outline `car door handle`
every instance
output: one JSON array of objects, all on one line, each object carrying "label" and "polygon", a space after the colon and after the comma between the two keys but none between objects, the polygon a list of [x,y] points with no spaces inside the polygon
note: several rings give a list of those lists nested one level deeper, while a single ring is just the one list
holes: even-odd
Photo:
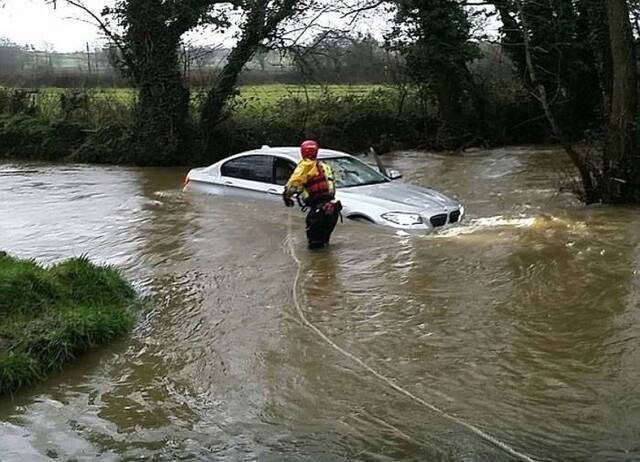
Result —
[{"label": "car door handle", "polygon": [[224,184],[228,186],[233,186],[234,184],[233,182],[229,181],[224,181]]},{"label": "car door handle", "polygon": [[269,189],[268,188],[267,193],[275,195],[279,195],[281,193],[277,190],[275,189]]}]

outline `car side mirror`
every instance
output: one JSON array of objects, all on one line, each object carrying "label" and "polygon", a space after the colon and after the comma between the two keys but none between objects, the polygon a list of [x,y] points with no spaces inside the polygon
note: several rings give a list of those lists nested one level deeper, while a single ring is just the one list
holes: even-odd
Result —
[{"label": "car side mirror", "polygon": [[396,180],[402,178],[403,174],[399,171],[394,169],[387,169],[386,172],[386,176],[391,180]]}]

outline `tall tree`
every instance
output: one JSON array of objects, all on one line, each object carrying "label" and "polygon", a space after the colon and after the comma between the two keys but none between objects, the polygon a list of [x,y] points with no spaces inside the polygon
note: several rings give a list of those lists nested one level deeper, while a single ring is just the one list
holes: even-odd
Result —
[{"label": "tall tree", "polygon": [[226,25],[225,17],[214,17],[210,15],[215,6],[225,2],[210,0],[177,0],[161,2],[154,0],[119,0],[113,9],[104,12],[115,19],[120,29],[124,31],[120,39],[122,54],[121,67],[125,75],[131,77],[139,91],[134,131],[139,163],[167,165],[179,163],[191,136],[188,129],[190,96],[181,71],[179,48],[182,36],[188,31],[199,25],[205,24]]},{"label": "tall tree", "polygon": [[522,0],[515,0],[515,5],[522,25],[523,47],[526,68],[532,85],[534,87],[535,95],[542,107],[547,120],[550,124],[552,133],[562,145],[571,160],[577,169],[580,175],[583,187],[584,199],[588,204],[596,201],[598,197],[597,184],[598,176],[593,165],[568,141],[559,123],[551,105],[549,95],[544,81],[538,77],[538,69],[534,61],[531,35],[528,14],[523,5]]},{"label": "tall tree", "polygon": [[[544,85],[558,118],[572,136],[578,136],[586,129],[592,128],[601,114],[601,89],[598,77],[597,60],[593,40],[592,27],[587,9],[582,5],[586,2],[562,0],[492,0],[503,22],[502,35],[502,43],[524,79],[534,88],[540,82]],[[530,81],[524,50],[524,32],[528,35],[529,49],[539,82]],[[526,15],[526,32],[523,28],[523,15]],[[585,0],[591,4],[594,0]]]},{"label": "tall tree", "polygon": [[610,106],[612,85],[612,68],[609,29],[605,0],[579,0],[576,7],[581,11],[581,15],[585,18],[589,30],[588,37],[588,43],[592,50],[595,59],[597,74],[601,95],[601,102],[599,110],[601,122],[607,118],[610,110]]},{"label": "tall tree", "polygon": [[471,41],[471,23],[468,15],[461,4],[454,0],[396,0],[395,30],[388,36],[389,44],[404,55],[409,73],[413,80],[424,88],[426,93],[435,94],[442,119],[451,133],[459,133],[463,126],[463,106],[469,99],[474,102],[475,92],[473,80],[467,66],[470,61],[480,56],[477,44]]},{"label": "tall tree", "polygon": [[181,72],[179,48],[183,34],[199,25],[210,24],[221,27],[227,25],[226,17],[214,9],[219,5],[233,2],[218,0],[169,0],[161,2],[154,0],[117,0],[113,7],[105,8],[101,15],[94,13],[80,0],[59,0],[82,10],[93,19],[118,50],[117,63],[122,73],[129,78],[138,92],[135,110],[135,122],[132,133],[134,155],[128,154],[136,163],[143,165],[173,165],[181,162],[181,157],[191,136],[188,129],[190,96]]},{"label": "tall tree", "polygon": [[[518,15],[518,23],[523,33],[523,48],[531,84],[552,128],[552,132],[562,144],[580,173],[586,202],[623,203],[640,202],[640,156],[636,153],[637,79],[635,45],[628,0],[578,0],[561,4],[554,0],[514,0]],[[563,121],[555,115],[549,89],[554,85],[561,90],[563,95],[571,95],[567,105],[573,108],[572,114],[577,118],[581,109],[592,125],[602,124],[604,132],[601,155],[579,151],[568,140],[563,127]],[[557,64],[554,72],[549,72],[549,55],[576,65],[568,67]],[[549,23],[557,20],[560,25],[572,25],[568,36],[563,28]],[[540,74],[545,72],[556,77],[558,83],[554,84],[549,77]],[[548,44],[543,55],[538,51],[542,44]],[[580,128],[589,128],[585,122]],[[549,8],[553,15],[548,15]]]},{"label": "tall tree", "polygon": [[[629,200],[629,191],[633,191],[636,168],[633,153],[636,92],[636,74],[633,36],[627,1],[597,0],[492,0],[503,22],[503,43],[520,70],[526,72],[525,80],[532,88],[534,94],[541,104],[554,136],[560,141],[580,173],[586,202],[623,202]],[[576,149],[570,141],[585,134],[586,129],[593,133],[604,132],[604,149],[597,156],[599,141],[592,139],[597,148],[589,152]]]},{"label": "tall tree", "polygon": [[[244,17],[238,41],[230,53],[212,88],[208,92],[201,111],[201,128],[205,137],[207,151],[215,151],[214,129],[221,119],[226,102],[234,92],[238,77],[245,65],[264,44],[274,40],[282,22],[302,12],[312,4],[314,0],[201,0],[117,0],[114,7],[105,9],[101,18],[89,10],[81,0],[60,0],[82,9],[92,17],[120,51],[120,68],[132,81],[139,91],[134,132],[138,163],[167,165],[179,163],[186,144],[194,137],[188,131],[189,113],[189,92],[181,72],[179,48],[183,34],[200,25],[229,26],[228,16],[219,7],[226,6],[241,11]],[[114,30],[123,31],[119,35]]]},{"label": "tall tree", "polygon": [[201,128],[205,138],[205,146],[206,152],[216,154],[216,127],[223,117],[226,103],[235,91],[239,75],[257,51],[263,50],[265,45],[276,38],[279,28],[283,22],[303,12],[312,5],[310,1],[292,0],[241,0],[238,6],[244,10],[244,18],[238,40],[235,46],[231,51],[223,68],[218,75],[213,86],[209,89],[201,109]]},{"label": "tall tree", "polygon": [[490,0],[497,12],[503,25],[501,29],[502,39],[502,45],[507,51],[519,70],[526,76],[526,61],[523,46],[524,39],[522,29],[517,19],[517,9],[513,0]]}]

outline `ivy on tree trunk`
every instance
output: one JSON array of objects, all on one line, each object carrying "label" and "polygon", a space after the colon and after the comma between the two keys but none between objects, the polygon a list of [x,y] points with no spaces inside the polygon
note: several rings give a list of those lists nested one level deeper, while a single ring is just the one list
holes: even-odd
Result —
[{"label": "ivy on tree trunk", "polygon": [[310,6],[310,1],[292,0],[282,0],[274,2],[267,0],[250,0],[243,3],[243,7],[246,12],[246,18],[241,29],[241,35],[237,43],[230,53],[224,66],[211,89],[207,93],[201,112],[201,129],[204,135],[206,152],[217,154],[216,126],[223,120],[225,106],[236,90],[237,82],[241,72],[257,51],[262,50],[265,42],[273,40],[278,29],[282,22],[294,16]]}]

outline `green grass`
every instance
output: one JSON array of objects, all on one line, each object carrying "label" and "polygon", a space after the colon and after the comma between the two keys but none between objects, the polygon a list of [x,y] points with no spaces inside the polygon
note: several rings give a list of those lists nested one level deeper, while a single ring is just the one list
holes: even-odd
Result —
[{"label": "green grass", "polygon": [[43,378],[50,372],[58,370],[80,354],[98,345],[104,344],[127,333],[134,325],[135,317],[132,309],[137,303],[137,296],[133,289],[114,268],[94,265],[85,257],[71,259],[45,269],[33,261],[16,259],[0,253],[0,395],[9,393]]},{"label": "green grass", "polygon": [[304,101],[308,98],[311,102],[327,96],[334,97],[352,96],[350,97],[365,97],[377,90],[388,88],[382,85],[309,85],[305,86],[299,85],[287,85],[279,84],[277,85],[267,85],[245,86],[240,87],[238,99],[240,106],[244,106],[255,109],[263,109],[276,106],[280,102],[289,99],[295,98]]},{"label": "green grass", "polygon": [[355,95],[359,95],[363,96],[377,89],[386,87],[382,85],[309,85],[305,86],[301,85],[293,85],[276,84],[272,85],[259,85],[243,86],[239,88],[241,97],[254,97],[269,101],[279,100],[289,97],[298,97],[305,98],[307,93],[313,99],[328,93],[336,96]]},{"label": "green grass", "polygon": [[[269,85],[251,85],[239,87],[239,95],[240,99],[253,105],[266,106],[272,105],[284,99],[294,97],[305,99],[308,95],[310,99],[315,99],[325,95],[342,96],[350,95],[359,96],[365,96],[378,89],[387,87],[380,85],[310,85],[306,86],[298,85],[271,84]],[[91,89],[85,90],[92,104],[103,105],[107,104],[119,106],[129,105],[133,103],[136,93],[132,88],[106,88],[104,89]],[[34,93],[35,102],[41,114],[47,116],[54,116],[60,113],[60,95],[70,90],[51,87],[45,89],[41,89]],[[200,97],[199,89],[193,89],[192,94],[195,101]]]},{"label": "green grass", "polygon": [[[327,92],[338,95],[356,94],[363,95],[380,88],[385,88],[385,85],[308,85],[269,84],[265,85],[250,85],[240,86],[239,89],[241,96],[252,97],[256,97],[267,100],[276,100],[292,96],[297,96],[304,97],[305,93],[309,93],[310,96],[318,96]],[[135,91],[130,88],[106,88],[102,89],[88,89],[87,92],[98,97],[115,98],[123,102],[130,101],[135,95]],[[43,95],[57,95],[69,90],[61,88],[50,87],[45,89],[42,89],[38,92]],[[197,93],[199,89],[193,89],[193,93]]]}]

